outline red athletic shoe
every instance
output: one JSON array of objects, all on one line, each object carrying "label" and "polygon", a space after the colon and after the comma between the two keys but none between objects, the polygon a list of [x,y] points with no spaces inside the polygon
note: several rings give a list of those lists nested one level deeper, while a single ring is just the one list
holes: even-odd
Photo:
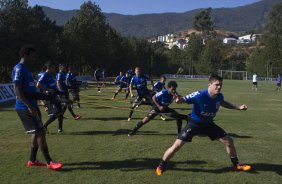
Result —
[{"label": "red athletic shoe", "polygon": [[250,165],[238,164],[235,166],[234,165],[234,169],[238,171],[247,171],[251,169],[251,166]]},{"label": "red athletic shoe", "polygon": [[37,161],[32,162],[29,160],[27,164],[28,167],[35,166],[40,166],[38,167],[42,166],[46,166],[46,164],[40,162],[36,160]]},{"label": "red athletic shoe", "polygon": [[82,119],[81,118],[81,116],[79,115],[77,115],[73,118],[76,120]]},{"label": "red athletic shoe", "polygon": [[47,164],[47,168],[53,170],[57,170],[62,168],[63,166],[63,164],[61,163],[56,163],[52,161],[51,160],[50,164]]}]

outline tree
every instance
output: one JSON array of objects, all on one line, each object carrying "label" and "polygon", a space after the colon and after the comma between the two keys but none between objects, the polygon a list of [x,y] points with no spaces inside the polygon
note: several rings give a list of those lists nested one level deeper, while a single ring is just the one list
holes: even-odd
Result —
[{"label": "tree", "polygon": [[197,73],[201,74],[205,74],[207,75],[212,74],[216,74],[221,67],[222,65],[223,59],[223,55],[222,50],[223,52],[223,46],[221,41],[219,40],[208,40],[205,45],[200,56],[199,61],[195,66]]},{"label": "tree", "polygon": [[39,70],[47,60],[54,59],[56,58],[58,50],[58,38],[60,33],[60,29],[56,26],[55,22],[51,22],[46,16],[43,11],[41,7],[37,6],[33,8],[28,7],[27,0],[6,0],[1,2],[0,21],[0,58],[1,62],[0,71],[1,75],[6,76],[6,78],[4,82],[8,82],[9,78],[7,76],[10,76],[10,72],[13,66],[17,63],[19,59],[18,52],[21,47],[26,44],[32,44],[37,48],[38,52],[38,65],[32,67],[31,69],[34,71]]},{"label": "tree", "polygon": [[182,65],[182,67],[186,70],[188,70],[189,74],[194,75],[195,73],[195,65],[199,62],[199,58],[203,48],[203,42],[201,37],[196,35],[190,35],[189,42],[188,41],[188,46],[184,51],[184,62]]},{"label": "tree", "polygon": [[211,20],[211,16],[212,8],[208,8],[198,13],[195,17],[193,23],[193,27],[197,30],[201,31],[202,33],[202,34],[206,35],[210,34],[208,33],[213,30],[213,21]]},{"label": "tree", "polygon": [[282,3],[280,3],[275,5],[274,5],[271,12],[270,12],[268,16],[268,20],[267,27],[271,34],[278,35],[282,36]]}]

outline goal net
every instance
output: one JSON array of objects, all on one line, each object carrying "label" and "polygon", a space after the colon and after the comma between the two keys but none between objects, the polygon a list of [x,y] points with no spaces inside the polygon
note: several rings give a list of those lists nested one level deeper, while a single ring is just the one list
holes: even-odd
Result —
[{"label": "goal net", "polygon": [[219,70],[218,73],[218,75],[224,78],[224,79],[237,80],[247,80],[248,74],[247,76],[247,71],[241,71],[225,70]]}]

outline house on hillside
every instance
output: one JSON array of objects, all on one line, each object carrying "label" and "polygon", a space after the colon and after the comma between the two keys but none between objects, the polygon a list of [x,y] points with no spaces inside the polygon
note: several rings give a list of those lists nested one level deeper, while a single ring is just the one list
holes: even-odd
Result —
[{"label": "house on hillside", "polygon": [[257,38],[262,36],[262,34],[249,34],[244,36],[238,37],[238,39],[237,43],[240,44],[247,44],[254,43],[257,39]]},{"label": "house on hillside", "polygon": [[223,41],[224,44],[233,45],[237,44],[237,41],[239,41],[235,38],[224,38]]}]

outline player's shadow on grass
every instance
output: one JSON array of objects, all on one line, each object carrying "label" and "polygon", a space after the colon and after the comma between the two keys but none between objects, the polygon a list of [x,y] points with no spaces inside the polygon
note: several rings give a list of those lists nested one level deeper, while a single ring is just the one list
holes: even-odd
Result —
[{"label": "player's shadow on grass", "polygon": [[228,133],[228,135],[234,138],[254,138],[251,136],[239,135],[234,133]]},{"label": "player's shadow on grass", "polygon": [[[121,171],[135,171],[144,170],[148,169],[153,170],[155,169],[159,162],[159,159],[147,158],[137,158],[135,159],[130,159],[119,161],[118,160],[114,161],[102,161],[94,162],[88,161],[90,162],[85,162],[65,163],[64,165],[65,167],[59,171],[66,172],[70,172],[76,170],[114,170],[118,169]],[[172,168],[180,164],[198,165],[207,164],[207,162],[199,160],[190,160],[192,161],[176,162],[171,162],[168,164],[169,168]]]},{"label": "player's shadow on grass", "polygon": [[[127,118],[123,117],[104,117],[100,118],[96,117],[95,118],[90,117],[84,118],[83,118],[78,121],[88,120],[92,120],[105,121],[111,121],[111,122],[116,120],[117,121],[123,121],[121,120],[126,121],[127,121]],[[131,120],[140,120],[140,118],[131,118]]]},{"label": "player's shadow on grass", "polygon": [[[104,135],[106,134],[114,136],[118,136],[122,135],[127,136],[127,134],[132,130],[126,129],[120,129],[116,131],[91,131],[75,132],[71,132],[67,134],[70,135]],[[135,136],[142,135],[160,135],[158,136],[165,135],[175,135],[176,137],[176,134],[161,134],[157,131],[141,131]]]},{"label": "player's shadow on grass", "polygon": [[[134,159],[130,159],[119,161],[113,161],[83,162],[65,163],[64,165],[65,167],[59,171],[65,172],[69,172],[77,170],[114,170],[118,169],[121,171],[134,171],[145,170],[149,169],[154,171],[159,162],[159,159],[147,158],[138,158]],[[167,170],[195,172],[200,172],[218,174],[230,172],[237,172],[231,167],[225,167],[217,169],[206,169],[199,166],[199,165],[203,165],[208,163],[206,161],[196,160],[188,160],[190,161],[178,162],[174,162],[172,161],[167,164]],[[252,174],[257,174],[261,171],[274,172],[278,174],[278,175],[282,175],[282,165],[273,164],[259,163],[253,163],[255,164],[250,164],[253,168],[249,171],[246,172]],[[185,165],[198,167],[200,168],[181,168],[181,165]]]}]

